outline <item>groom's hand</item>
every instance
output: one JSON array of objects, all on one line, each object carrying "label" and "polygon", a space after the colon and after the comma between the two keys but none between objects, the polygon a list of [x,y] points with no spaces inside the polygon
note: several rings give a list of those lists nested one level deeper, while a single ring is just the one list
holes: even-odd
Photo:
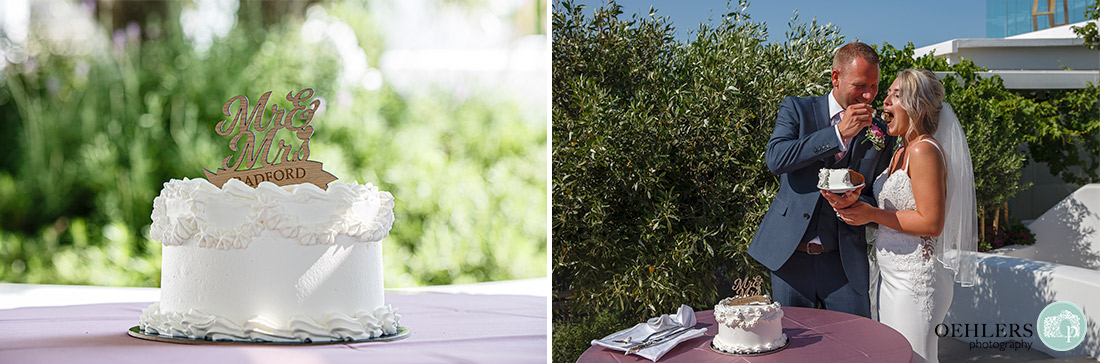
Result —
[{"label": "groom's hand", "polygon": [[849,105],[845,110],[844,114],[837,126],[842,138],[846,140],[854,137],[864,128],[870,126],[873,118],[874,110],[869,104],[863,103]]},{"label": "groom's hand", "polygon": [[858,199],[862,190],[866,186],[860,186],[853,190],[846,192],[843,194],[836,194],[832,192],[821,190],[820,191],[823,197],[827,200],[834,210],[838,210],[847,208],[856,202]]}]

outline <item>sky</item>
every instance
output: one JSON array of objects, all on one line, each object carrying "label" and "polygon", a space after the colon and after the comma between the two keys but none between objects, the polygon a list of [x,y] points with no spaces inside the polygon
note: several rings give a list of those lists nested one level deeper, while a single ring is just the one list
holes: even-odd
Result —
[{"label": "sky", "polygon": [[[797,8],[800,21],[808,23],[815,16],[819,24],[832,23],[838,26],[846,41],[859,40],[869,44],[876,45],[887,42],[900,48],[911,41],[917,48],[956,38],[985,38],[985,0],[868,1],[862,0],[825,1],[821,0],[756,0],[750,2],[747,11],[752,21],[766,23],[768,27],[769,42],[784,41],[789,21]],[[629,19],[631,14],[648,15],[651,6],[657,10],[656,16],[669,16],[677,32],[677,39],[683,42],[692,40],[700,23],[719,24],[722,14],[726,13],[727,0],[617,0],[624,12],[620,19]],[[589,15],[607,0],[575,0],[575,4],[584,4],[588,6],[584,11]],[[737,8],[737,1],[733,0],[731,6]]]}]

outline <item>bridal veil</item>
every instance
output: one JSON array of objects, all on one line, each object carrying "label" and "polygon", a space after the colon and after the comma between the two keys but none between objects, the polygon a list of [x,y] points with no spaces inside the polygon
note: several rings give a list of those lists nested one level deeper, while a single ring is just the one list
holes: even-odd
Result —
[{"label": "bridal veil", "polygon": [[939,117],[939,124],[934,138],[939,141],[943,149],[947,173],[945,219],[944,226],[940,239],[943,247],[935,252],[935,256],[944,266],[953,272],[955,281],[966,287],[973,286],[976,282],[976,266],[972,252],[976,251],[978,240],[978,229],[974,177],[970,151],[960,121],[949,104],[944,101]]}]

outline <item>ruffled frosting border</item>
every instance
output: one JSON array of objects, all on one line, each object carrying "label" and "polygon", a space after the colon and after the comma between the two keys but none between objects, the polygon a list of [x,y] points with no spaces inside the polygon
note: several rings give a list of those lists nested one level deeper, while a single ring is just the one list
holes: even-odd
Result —
[{"label": "ruffled frosting border", "polygon": [[[194,236],[199,246],[223,249],[244,248],[264,230],[276,231],[284,238],[297,239],[304,245],[333,244],[338,235],[347,235],[361,242],[375,242],[387,237],[394,221],[394,200],[392,195],[370,184],[331,183],[327,191],[308,183],[281,187],[269,182],[262,182],[255,189],[238,180],[230,179],[220,189],[204,179],[186,179],[174,180],[165,183],[160,195],[154,199],[150,237],[166,245],[180,245]],[[217,225],[211,216],[218,207],[210,207],[216,203],[225,206],[242,206],[232,213],[243,215],[241,222],[228,227]],[[286,208],[287,204],[307,204],[325,207],[333,213],[320,223],[303,221],[319,218]],[[373,214],[355,213],[370,209]]]},{"label": "ruffled frosting border", "polygon": [[731,301],[737,299],[737,297],[731,297],[721,300],[714,308],[714,314],[717,322],[723,325],[733,328],[739,327],[746,330],[752,329],[762,320],[766,322],[781,319],[783,315],[779,302],[772,302],[768,304],[728,305]]},{"label": "ruffled frosting border", "polygon": [[276,323],[262,316],[256,316],[241,325],[226,318],[208,314],[192,309],[187,312],[168,312],[160,310],[160,303],[157,302],[142,310],[139,323],[140,330],[146,334],[218,341],[332,342],[362,340],[398,333],[400,315],[389,305],[377,308],[372,312],[358,312],[352,315],[342,314],[329,314],[319,321],[306,316],[293,317],[286,323]]},{"label": "ruffled frosting border", "polygon": [[772,341],[758,345],[747,345],[745,346],[725,343],[716,336],[712,341],[716,348],[728,352],[742,354],[760,353],[780,348],[787,344],[788,338],[786,334],[782,333],[778,338]]}]

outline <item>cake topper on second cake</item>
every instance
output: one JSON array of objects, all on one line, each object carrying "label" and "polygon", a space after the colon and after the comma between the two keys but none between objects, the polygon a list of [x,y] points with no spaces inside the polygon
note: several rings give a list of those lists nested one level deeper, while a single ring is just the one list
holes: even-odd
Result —
[{"label": "cake topper on second cake", "polygon": [[729,305],[742,305],[756,302],[765,303],[769,302],[767,296],[762,295],[761,286],[763,279],[759,276],[753,276],[751,280],[747,277],[739,278],[735,280],[732,288],[735,294],[734,299],[729,302]]},{"label": "cake topper on second cake", "polygon": [[[271,182],[281,186],[303,183],[311,183],[325,190],[328,184],[337,178],[323,169],[321,162],[309,160],[309,140],[315,130],[310,124],[321,103],[317,98],[307,103],[314,94],[313,88],[306,88],[296,94],[289,92],[285,99],[291,102],[293,109],[281,109],[276,103],[271,105],[272,116],[265,120],[264,116],[271,91],[265,92],[251,109],[247,96],[239,95],[229,99],[223,106],[223,113],[227,118],[216,124],[215,131],[222,136],[232,136],[229,142],[229,150],[238,153],[227,156],[216,173],[203,169],[208,180],[219,188],[230,179],[237,179],[252,187],[256,187],[262,182]],[[299,140],[288,144],[286,140],[279,140],[277,147],[273,144],[275,136],[280,129],[292,131]],[[238,148],[238,143],[244,138],[244,148]],[[300,125],[295,125],[295,119],[302,121]],[[272,147],[276,148],[274,155],[270,154]],[[237,160],[230,167],[230,160]],[[257,132],[263,135],[257,140]]]}]

